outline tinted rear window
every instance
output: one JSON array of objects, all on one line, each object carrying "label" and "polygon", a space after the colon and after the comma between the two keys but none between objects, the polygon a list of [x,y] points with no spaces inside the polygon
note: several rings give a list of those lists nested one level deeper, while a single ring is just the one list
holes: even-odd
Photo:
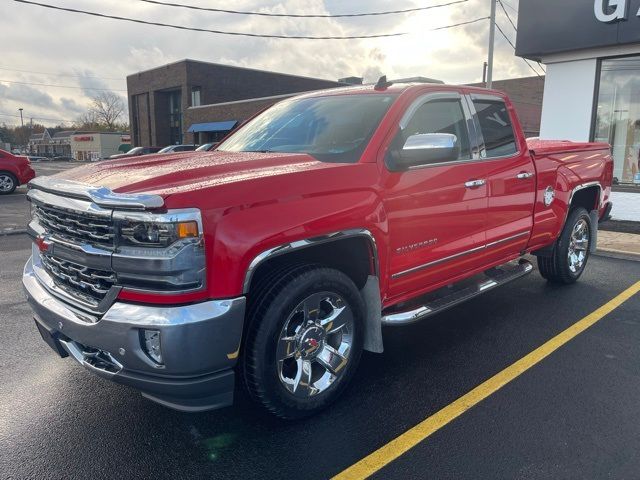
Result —
[{"label": "tinted rear window", "polygon": [[503,101],[474,100],[475,107],[484,139],[486,152],[486,157],[500,157],[514,155],[517,151],[516,141],[513,128],[509,114]]}]

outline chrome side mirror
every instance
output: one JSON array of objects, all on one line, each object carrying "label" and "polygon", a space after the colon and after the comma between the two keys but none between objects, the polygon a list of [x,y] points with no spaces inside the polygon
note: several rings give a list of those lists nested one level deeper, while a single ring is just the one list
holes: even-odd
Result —
[{"label": "chrome side mirror", "polygon": [[390,165],[391,169],[395,171],[405,170],[412,167],[457,160],[460,150],[456,135],[444,133],[428,133],[426,134],[417,134],[409,136],[405,142],[400,152],[393,156],[393,165]]}]

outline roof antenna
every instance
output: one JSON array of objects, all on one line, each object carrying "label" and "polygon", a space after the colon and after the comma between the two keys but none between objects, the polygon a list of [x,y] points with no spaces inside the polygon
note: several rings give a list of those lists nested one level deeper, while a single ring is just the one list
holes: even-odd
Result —
[{"label": "roof antenna", "polygon": [[387,81],[387,79],[386,75],[382,75],[378,80],[374,88],[376,90],[384,90],[388,88],[389,86],[393,85],[393,82],[389,81]]}]

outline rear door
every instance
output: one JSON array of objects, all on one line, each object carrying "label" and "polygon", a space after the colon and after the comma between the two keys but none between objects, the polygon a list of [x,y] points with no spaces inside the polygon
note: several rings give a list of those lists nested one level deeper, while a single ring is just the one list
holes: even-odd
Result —
[{"label": "rear door", "polygon": [[476,150],[475,132],[470,111],[463,96],[458,92],[430,92],[416,99],[407,110],[389,150],[401,147],[410,135],[430,133],[446,133],[455,135],[460,149],[458,157],[450,161],[423,165],[400,172],[386,171],[383,186],[385,210],[388,218],[390,245],[390,265],[391,277],[389,287],[390,298],[426,289],[449,280],[481,265],[481,253],[485,240],[485,227],[487,200],[485,165]]},{"label": "rear door", "polygon": [[513,108],[499,95],[473,94],[468,97],[474,113],[477,127],[481,134],[480,156],[485,160],[487,171],[487,187],[488,203],[486,233],[487,248],[485,254],[488,263],[493,263],[507,257],[513,257],[526,248],[533,226],[533,212],[535,200],[536,182],[535,167],[525,141],[515,133],[521,129]]}]

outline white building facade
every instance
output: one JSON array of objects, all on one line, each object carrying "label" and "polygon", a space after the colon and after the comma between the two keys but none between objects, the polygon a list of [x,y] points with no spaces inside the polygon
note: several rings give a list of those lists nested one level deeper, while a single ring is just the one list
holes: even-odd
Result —
[{"label": "white building facade", "polygon": [[622,183],[640,183],[640,0],[520,0],[516,55],[543,63],[546,68],[546,74],[540,138],[606,142],[612,144],[614,157],[614,176]]}]

